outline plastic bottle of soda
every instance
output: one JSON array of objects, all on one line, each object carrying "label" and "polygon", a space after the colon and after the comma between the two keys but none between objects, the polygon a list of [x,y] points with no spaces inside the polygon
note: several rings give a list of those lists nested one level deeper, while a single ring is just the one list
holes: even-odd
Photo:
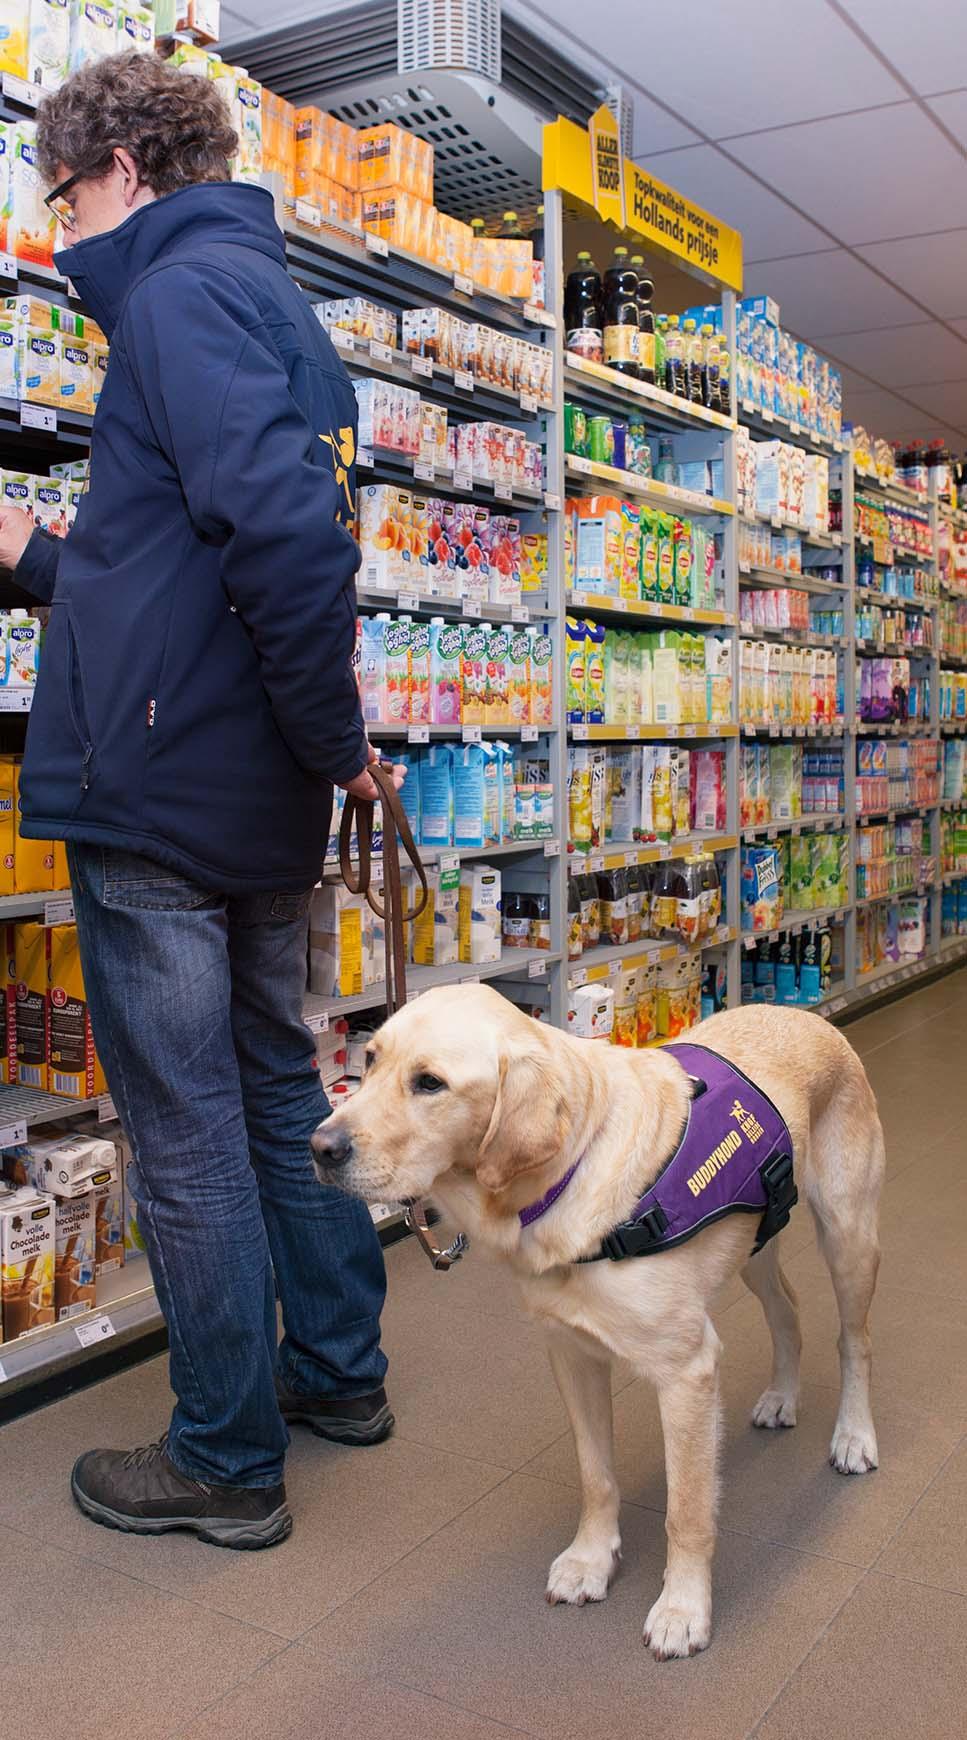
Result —
[{"label": "plastic bottle of soda", "polygon": [[603,341],[601,303],[602,293],[601,277],[589,252],[580,252],[575,267],[568,275],[565,286],[564,315],[566,334],[566,349],[588,360],[601,363],[603,359]]},{"label": "plastic bottle of soda", "polygon": [[514,240],[526,240],[519,222],[518,215],[515,211],[506,211],[503,215],[502,223],[497,235],[499,239]]},{"label": "plastic bottle of soda", "polygon": [[719,351],[718,338],[711,323],[703,323],[700,334],[702,343],[702,395],[704,407],[716,411],[721,411],[719,384]]},{"label": "plastic bottle of soda", "polygon": [[655,370],[656,384],[663,389],[667,387],[666,376],[666,342],[668,322],[668,317],[664,314],[658,314],[655,318]]},{"label": "plastic bottle of soda", "polygon": [[655,316],[651,306],[654,290],[653,280],[646,271],[644,257],[636,254],[631,260],[631,267],[636,272],[638,283],[639,333],[639,363],[640,379],[653,386],[658,379],[656,365],[656,335]]},{"label": "plastic bottle of soda", "polygon": [[542,308],[546,306],[545,262],[544,207],[542,203],[537,208],[534,228],[528,234],[532,245],[532,280],[533,284],[532,299],[535,305]]},{"label": "plastic bottle of soda", "polygon": [[685,395],[691,402],[701,405],[703,401],[702,374],[703,366],[703,344],[695,319],[689,318],[683,321],[685,361],[686,389]]},{"label": "plastic bottle of soda", "polygon": [[639,374],[639,319],[637,275],[630,266],[628,248],[616,246],[611,264],[606,271],[603,284],[604,364],[620,374],[636,379]]},{"label": "plastic bottle of soda", "polygon": [[666,391],[683,398],[687,398],[684,335],[681,330],[678,316],[668,316],[665,337],[666,363],[665,372]]},{"label": "plastic bottle of soda", "polygon": [[720,333],[718,337],[718,364],[720,409],[725,416],[732,416],[731,370],[731,358],[725,335]]}]

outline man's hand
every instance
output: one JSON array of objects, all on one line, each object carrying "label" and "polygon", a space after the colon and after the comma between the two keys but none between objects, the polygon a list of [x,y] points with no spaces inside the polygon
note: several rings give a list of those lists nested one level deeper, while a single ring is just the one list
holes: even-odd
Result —
[{"label": "man's hand", "polygon": [[[365,771],[341,787],[350,795],[359,800],[373,802],[377,800],[379,792],[375,782],[369,773]],[[395,765],[392,770],[395,788],[399,790],[405,781],[407,770],[403,765]],[[372,745],[368,745],[368,766],[380,761],[381,757]]]},{"label": "man's hand", "polygon": [[33,523],[26,513],[16,508],[0,508],[0,566],[11,571],[15,570],[33,533],[34,528]]}]

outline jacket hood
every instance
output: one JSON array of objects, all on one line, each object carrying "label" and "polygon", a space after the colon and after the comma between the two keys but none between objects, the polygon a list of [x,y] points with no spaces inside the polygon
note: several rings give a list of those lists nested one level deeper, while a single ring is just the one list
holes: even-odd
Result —
[{"label": "jacket hood", "polygon": [[284,239],[275,219],[273,197],[266,189],[239,183],[200,183],[170,193],[136,210],[118,228],[79,242],[55,255],[57,269],[70,280],[82,302],[110,339],[127,295],[140,276],[151,266],[176,249],[222,241],[250,247],[285,265]]}]

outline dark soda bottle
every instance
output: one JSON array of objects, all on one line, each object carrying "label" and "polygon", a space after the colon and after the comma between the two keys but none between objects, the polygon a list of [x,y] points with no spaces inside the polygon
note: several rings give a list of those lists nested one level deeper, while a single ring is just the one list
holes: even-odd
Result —
[{"label": "dark soda bottle", "polygon": [[699,405],[703,404],[703,342],[697,330],[697,322],[692,318],[685,318],[682,323],[684,339],[686,387],[685,396],[692,402]]},{"label": "dark soda bottle", "polygon": [[639,376],[639,319],[637,274],[631,269],[628,248],[617,246],[614,251],[613,259],[605,274],[603,288],[604,362],[616,372],[634,378]]},{"label": "dark soda bottle", "polygon": [[589,252],[580,252],[577,257],[576,267],[568,274],[565,287],[564,316],[566,335],[566,348],[589,361],[603,362],[603,341],[601,304],[602,296],[601,276]]},{"label": "dark soda bottle", "polygon": [[518,240],[526,240],[519,222],[518,215],[515,211],[506,211],[503,215],[502,223],[497,235],[499,239]]},{"label": "dark soda bottle", "polygon": [[638,282],[639,336],[639,378],[648,384],[655,385],[657,380],[656,361],[655,316],[651,306],[655,285],[646,270],[643,255],[632,256],[631,266],[636,271]]},{"label": "dark soda bottle", "polygon": [[716,411],[721,411],[720,393],[719,340],[711,323],[702,323],[701,332],[703,359],[702,364],[702,382],[703,402],[706,408]]},{"label": "dark soda bottle", "polygon": [[537,208],[534,228],[530,232],[529,237],[532,247],[532,276],[533,282],[532,299],[536,306],[543,308],[546,304],[544,211],[544,207],[542,203]]}]

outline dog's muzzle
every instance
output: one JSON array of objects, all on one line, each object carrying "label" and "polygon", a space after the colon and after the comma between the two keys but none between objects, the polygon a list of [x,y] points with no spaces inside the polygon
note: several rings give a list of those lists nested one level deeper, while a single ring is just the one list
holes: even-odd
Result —
[{"label": "dog's muzzle", "polygon": [[352,1136],[340,1129],[332,1127],[332,1120],[326,1120],[318,1126],[311,1139],[311,1148],[318,1163],[326,1169],[334,1169],[345,1165],[353,1158],[354,1146]]}]

